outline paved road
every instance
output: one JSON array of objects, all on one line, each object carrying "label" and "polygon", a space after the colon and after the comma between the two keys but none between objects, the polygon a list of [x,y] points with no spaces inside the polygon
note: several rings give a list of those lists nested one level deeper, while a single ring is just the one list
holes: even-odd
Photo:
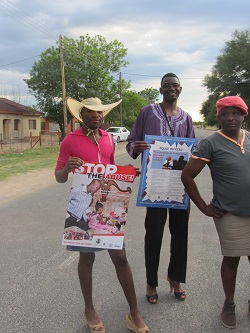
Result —
[{"label": "paved road", "polygon": [[[0,249],[1,253],[0,262],[1,274],[0,295],[1,299],[0,326],[0,333],[83,333],[88,332],[83,315],[83,303],[76,272],[78,254],[65,251],[61,245],[62,231],[70,184],[55,184],[18,199],[0,204],[1,213],[0,217],[1,237]],[[220,325],[219,316],[224,298],[220,278],[220,267],[221,255],[217,235],[212,220],[202,214],[192,204],[189,233],[189,253],[187,281],[185,288],[188,297],[185,302],[177,301],[169,291],[166,281],[166,265],[169,255],[169,235],[167,227],[166,229],[163,245],[159,275],[159,301],[157,305],[150,305],[145,299],[145,274],[143,253],[144,221],[145,209],[135,206],[136,195],[138,180],[134,183],[126,233],[127,254],[133,270],[139,305],[152,333],[192,333],[196,332],[213,333],[228,332]],[[106,325],[108,333],[129,332],[126,330],[125,315],[129,310],[116,277],[114,269],[106,251],[97,254],[94,273],[95,305]],[[249,296],[249,266],[246,258],[242,258],[239,269],[236,300],[239,324],[236,333],[250,332],[250,317],[247,313],[247,302]],[[196,179],[202,193],[208,201],[211,197],[211,183],[208,168]],[[133,161],[125,154],[117,158],[117,163],[123,164]],[[207,135],[207,131],[197,129],[197,136],[201,138]],[[139,167],[140,161],[135,161]]]}]

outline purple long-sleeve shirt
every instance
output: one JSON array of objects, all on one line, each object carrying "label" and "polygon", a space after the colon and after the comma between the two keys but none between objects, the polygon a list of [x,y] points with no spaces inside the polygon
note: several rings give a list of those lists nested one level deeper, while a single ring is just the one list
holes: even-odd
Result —
[{"label": "purple long-sleeve shirt", "polygon": [[[165,116],[161,108],[159,103],[154,103],[146,106],[141,110],[139,114],[127,140],[128,142],[126,147],[127,153],[133,158],[135,159],[139,156],[133,152],[134,146],[134,141],[145,141],[145,135],[173,136],[170,129]],[[175,137],[194,138],[195,136],[193,124],[191,116],[180,108],[178,106],[177,111],[177,115],[173,116],[167,116]]]}]

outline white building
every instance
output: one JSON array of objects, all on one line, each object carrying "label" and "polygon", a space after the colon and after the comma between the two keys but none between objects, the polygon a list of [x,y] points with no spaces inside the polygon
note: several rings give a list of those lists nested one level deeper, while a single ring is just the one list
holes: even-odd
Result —
[{"label": "white building", "polygon": [[27,107],[15,102],[9,100],[5,98],[0,98],[0,139],[7,143],[11,140],[16,139],[28,139],[32,134],[32,137],[39,137],[41,129],[41,122],[40,113],[36,111],[29,110]]}]

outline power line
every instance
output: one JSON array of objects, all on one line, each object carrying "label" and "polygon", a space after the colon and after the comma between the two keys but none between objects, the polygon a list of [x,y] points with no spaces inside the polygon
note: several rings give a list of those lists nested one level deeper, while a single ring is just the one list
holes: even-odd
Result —
[{"label": "power line", "polygon": [[[2,10],[5,14],[18,20],[23,24],[27,26],[33,30],[33,31],[37,31],[43,34],[44,34],[50,38],[55,35],[45,26],[38,21],[36,21],[28,16],[28,14],[14,5],[11,1],[7,0],[2,0],[0,3],[0,10]],[[78,58],[82,60],[84,58],[86,59],[93,65],[100,67],[100,63],[95,59],[89,55],[85,54],[81,54],[77,49],[77,54]],[[4,67],[30,59],[37,57],[38,56],[34,56],[23,60],[18,60],[9,64],[0,65],[0,67]],[[56,37],[57,41],[58,37]],[[53,43],[55,42],[54,40]]]},{"label": "power line", "polygon": [[47,37],[51,38],[52,35],[54,37],[53,33],[44,25],[37,21],[32,18],[30,18],[28,13],[25,12],[13,4],[11,1],[7,0],[2,0],[0,3],[1,8],[2,6],[2,11],[6,14],[11,17],[13,17],[18,20],[24,25],[25,25],[30,28],[34,31],[38,31],[43,34]]},{"label": "power line", "polygon": [[[8,0],[1,0],[0,4],[0,8],[3,12],[9,16],[19,20],[23,24],[30,28],[34,31],[37,32],[37,31],[47,36],[52,41],[50,38],[53,36],[57,39],[53,33],[44,25],[38,21],[36,21],[32,18],[30,18],[28,13],[19,8],[10,1]],[[89,64],[95,65],[101,69],[100,62],[88,54],[80,53],[78,48],[76,54],[80,60],[85,59],[91,63]],[[0,65],[0,68],[9,66],[18,63],[39,57],[41,55],[37,55],[24,59],[18,60],[8,64]],[[152,75],[133,73],[127,73],[124,72],[121,74],[126,75],[146,77],[159,78],[162,77],[157,75]],[[204,78],[180,78],[183,80],[201,80]],[[53,39],[53,43],[55,42]]]},{"label": "power line", "polygon": [[162,76],[156,76],[143,74],[129,73],[121,73],[124,75],[139,76],[152,77],[154,77],[157,78]]},{"label": "power line", "polygon": [[0,65],[0,68],[4,67],[18,63],[26,61],[37,57],[40,57],[40,55],[36,55],[38,56],[35,56],[24,59],[10,63],[4,65]]},{"label": "power line", "polygon": [[[5,14],[7,10],[7,14],[11,17],[12,15],[16,18],[18,18],[21,23],[23,23],[29,27],[31,27],[33,31],[38,31],[46,34],[47,36],[51,37],[52,35],[51,31],[45,26],[38,21],[36,21],[28,16],[28,14],[13,4],[11,1],[7,0],[1,0],[0,5],[5,12]],[[78,56],[78,59],[82,60],[83,58],[90,62],[90,64],[94,65],[100,68],[100,63],[99,61],[88,54],[86,54],[80,53],[78,49],[77,50],[76,56]],[[0,66],[1,67],[3,67],[24,61],[25,60],[18,60],[18,61],[7,64]],[[32,60],[33,57],[28,58]],[[59,37],[56,37],[56,41],[57,39]],[[36,57],[38,56],[34,56],[34,58]]]},{"label": "power line", "polygon": [[[133,73],[121,73],[124,75],[138,76],[147,77],[157,78],[161,78],[163,76],[156,75],[158,76],[154,75],[141,74]],[[193,77],[189,77],[183,78],[185,77],[180,77],[181,80],[191,80],[198,79],[196,80],[201,80],[204,78],[195,77],[191,78]]]}]

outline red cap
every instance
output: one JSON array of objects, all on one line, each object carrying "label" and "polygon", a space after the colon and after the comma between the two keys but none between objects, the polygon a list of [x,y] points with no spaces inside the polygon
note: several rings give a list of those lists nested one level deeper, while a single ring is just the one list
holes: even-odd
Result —
[{"label": "red cap", "polygon": [[237,96],[228,96],[218,100],[216,103],[217,113],[219,115],[220,110],[226,107],[235,107],[240,108],[245,116],[248,115],[248,107],[241,97]]}]

